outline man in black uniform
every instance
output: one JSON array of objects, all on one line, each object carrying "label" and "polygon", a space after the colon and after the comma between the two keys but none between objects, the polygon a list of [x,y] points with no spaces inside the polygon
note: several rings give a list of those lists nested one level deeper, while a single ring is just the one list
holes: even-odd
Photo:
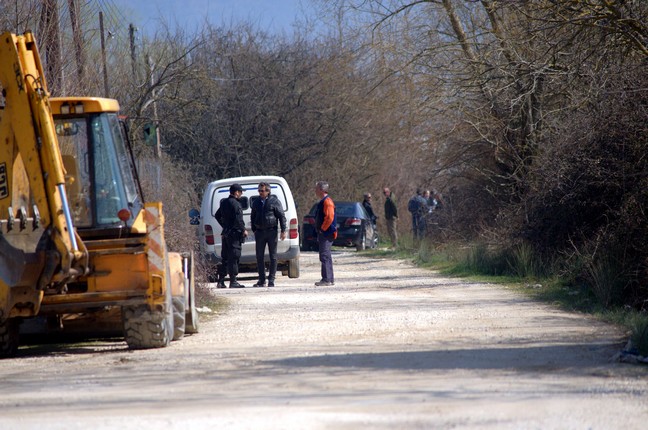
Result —
[{"label": "man in black uniform", "polygon": [[218,268],[218,288],[225,288],[224,278],[229,273],[230,281],[229,288],[243,288],[244,286],[237,282],[236,278],[238,274],[238,266],[241,253],[241,247],[244,242],[247,235],[243,218],[243,212],[239,200],[243,192],[243,187],[236,183],[231,185],[229,190],[230,194],[228,198],[221,201],[220,206],[215,215],[216,219],[222,227],[222,237],[221,264]]},{"label": "man in black uniform", "polygon": [[274,287],[277,264],[278,226],[281,230],[280,237],[282,241],[286,238],[286,220],[283,208],[281,203],[277,197],[271,194],[271,187],[269,183],[265,182],[260,182],[258,188],[259,198],[253,201],[251,213],[252,229],[255,235],[257,267],[259,276],[258,281],[254,286],[259,287],[265,287],[265,268],[264,257],[266,245],[268,249],[270,263],[268,281],[268,287]]}]

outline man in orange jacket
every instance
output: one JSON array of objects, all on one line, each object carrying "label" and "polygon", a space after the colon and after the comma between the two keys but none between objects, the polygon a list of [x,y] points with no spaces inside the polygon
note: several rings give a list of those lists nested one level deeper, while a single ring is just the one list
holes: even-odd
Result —
[{"label": "man in orange jacket", "polygon": [[319,257],[321,264],[321,280],[315,283],[316,286],[327,286],[334,285],[334,279],[332,258],[331,251],[332,245],[337,236],[337,228],[334,201],[328,196],[329,184],[324,181],[317,181],[315,188],[315,193],[320,200],[317,207],[315,219],[319,248]]}]

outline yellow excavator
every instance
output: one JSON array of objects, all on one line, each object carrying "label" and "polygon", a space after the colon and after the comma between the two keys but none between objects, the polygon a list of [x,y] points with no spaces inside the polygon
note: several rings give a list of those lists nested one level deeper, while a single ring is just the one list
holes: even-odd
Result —
[{"label": "yellow excavator", "polygon": [[7,32],[0,35],[0,195],[0,357],[14,356],[18,350],[21,324],[39,318],[56,327],[81,319],[92,324],[106,314],[121,314],[120,321],[126,343],[132,349],[165,347],[185,334],[198,332],[198,316],[196,311],[192,252],[174,253],[168,251],[165,242],[162,204],[144,202],[134,160],[116,100],[90,97],[50,97],[35,39],[30,31],[20,36]]}]

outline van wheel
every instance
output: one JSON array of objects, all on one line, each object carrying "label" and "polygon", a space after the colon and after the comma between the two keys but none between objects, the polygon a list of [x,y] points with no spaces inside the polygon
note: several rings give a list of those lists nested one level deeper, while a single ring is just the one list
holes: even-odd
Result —
[{"label": "van wheel", "polygon": [[207,274],[207,279],[209,283],[216,283],[218,280],[218,275],[214,268],[214,271],[209,271]]},{"label": "van wheel", "polygon": [[299,278],[300,274],[300,264],[299,259],[298,257],[288,261],[288,277],[291,278]]}]

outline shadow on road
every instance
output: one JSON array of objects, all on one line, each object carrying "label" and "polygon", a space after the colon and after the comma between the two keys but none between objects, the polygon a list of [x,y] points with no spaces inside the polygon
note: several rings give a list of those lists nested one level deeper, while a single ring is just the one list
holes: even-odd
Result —
[{"label": "shadow on road", "polygon": [[328,367],[369,368],[379,370],[419,370],[460,369],[477,370],[481,369],[523,371],[537,370],[541,371],[573,368],[571,369],[586,368],[606,364],[614,353],[622,348],[622,344],[576,344],[541,346],[523,346],[516,348],[468,349],[423,351],[332,354],[290,358],[266,362],[267,364],[290,367]]}]

